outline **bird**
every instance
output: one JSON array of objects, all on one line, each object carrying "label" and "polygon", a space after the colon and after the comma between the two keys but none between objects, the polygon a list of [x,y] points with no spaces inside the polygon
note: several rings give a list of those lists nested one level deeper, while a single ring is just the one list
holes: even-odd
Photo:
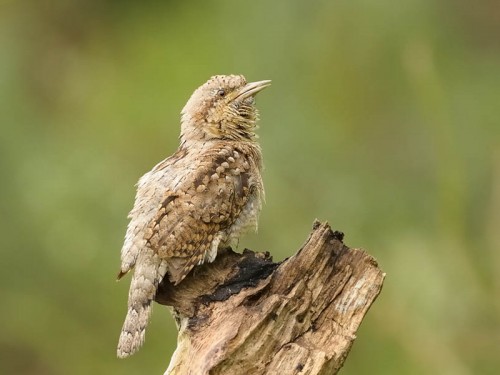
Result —
[{"label": "bird", "polygon": [[250,230],[257,230],[257,220],[265,196],[262,178],[262,155],[256,132],[259,114],[255,104],[255,95],[271,84],[270,79],[248,83],[243,75],[215,75],[194,91],[181,112],[180,144],[176,152],[161,162],[139,179],[134,204],[128,216],[129,220],[121,253],[121,264],[118,280],[133,269],[128,298],[127,314],[121,331],[117,348],[117,357],[124,358],[134,354],[143,344],[153,302],[159,284],[165,276],[175,286],[182,282],[195,266],[214,261],[219,249],[236,245],[241,235]]}]

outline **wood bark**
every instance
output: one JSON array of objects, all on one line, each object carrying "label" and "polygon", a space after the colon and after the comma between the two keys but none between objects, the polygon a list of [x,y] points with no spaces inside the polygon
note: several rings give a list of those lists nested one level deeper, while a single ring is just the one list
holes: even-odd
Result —
[{"label": "wood bark", "polygon": [[160,286],[156,299],[159,303],[171,306],[179,328],[178,344],[165,375],[309,374],[336,374],[343,364],[355,339],[355,334],[363,318],[381,290],[385,274],[380,270],[375,259],[362,250],[350,248],[343,244],[343,233],[333,231],[327,223],[320,224],[317,220],[309,237],[301,249],[293,256],[280,263],[273,263],[269,253],[255,253],[246,249],[241,255],[229,249],[221,251],[213,263],[200,266],[179,285],[175,287],[165,279]]}]

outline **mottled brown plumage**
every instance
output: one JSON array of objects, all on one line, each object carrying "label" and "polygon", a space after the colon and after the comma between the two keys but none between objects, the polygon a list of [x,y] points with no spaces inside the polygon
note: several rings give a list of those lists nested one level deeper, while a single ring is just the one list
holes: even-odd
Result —
[{"label": "mottled brown plumage", "polygon": [[159,283],[166,274],[172,283],[179,284],[195,266],[215,259],[218,249],[235,243],[243,232],[257,227],[257,218],[264,195],[261,173],[262,164],[260,147],[256,141],[255,129],[258,113],[254,105],[254,95],[269,85],[271,81],[262,81],[247,84],[244,76],[215,76],[195,91],[182,111],[180,146],[174,154],[157,165],[139,180],[134,207],[129,215],[130,220],[121,254],[122,262],[119,278],[134,268],[129,295],[128,310],[119,341],[117,352],[118,357],[126,357],[137,351],[142,344],[153,301]]}]

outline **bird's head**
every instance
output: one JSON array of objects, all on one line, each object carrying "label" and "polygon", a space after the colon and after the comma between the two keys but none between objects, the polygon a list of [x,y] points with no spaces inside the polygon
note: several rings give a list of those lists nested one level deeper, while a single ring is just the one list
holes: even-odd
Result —
[{"label": "bird's head", "polygon": [[247,83],[245,78],[241,75],[220,75],[214,76],[194,92],[182,111],[181,142],[202,141],[216,139],[239,140],[243,141],[255,139],[256,122],[258,118],[258,112],[255,106],[255,95],[271,84],[269,80]]}]

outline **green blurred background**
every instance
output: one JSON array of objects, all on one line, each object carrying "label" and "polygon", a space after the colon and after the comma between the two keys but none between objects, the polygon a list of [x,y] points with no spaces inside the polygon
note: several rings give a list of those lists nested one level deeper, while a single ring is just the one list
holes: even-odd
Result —
[{"label": "green blurred background", "polygon": [[0,374],[162,374],[177,342],[175,328],[167,309],[156,305],[144,349],[128,360],[116,360],[115,347],[125,312],[129,279],[115,283],[120,251],[137,178],[177,148],[180,111],[194,89],[215,74],[244,74],[248,80],[273,79],[273,86],[258,96],[267,196],[258,234],[245,237],[239,246],[272,253],[277,261],[293,254],[307,237],[314,219],[328,220],[334,228],[345,232],[347,245],[368,249],[387,274],[384,290],[364,321],[342,374],[498,374],[500,362],[500,3],[495,0],[475,2],[443,0],[363,1],[141,1],[0,1],[0,165],[1,171]]}]

